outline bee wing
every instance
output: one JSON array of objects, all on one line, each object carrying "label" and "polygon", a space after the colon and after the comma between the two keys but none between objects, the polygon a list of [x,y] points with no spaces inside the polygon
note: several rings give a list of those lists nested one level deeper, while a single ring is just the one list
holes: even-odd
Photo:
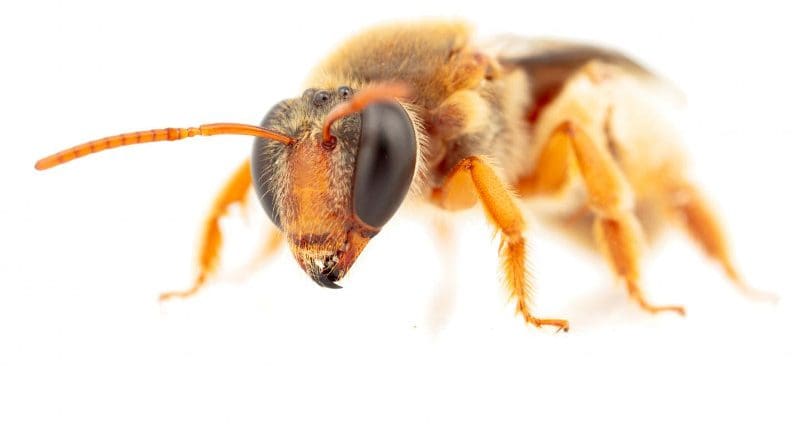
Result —
[{"label": "bee wing", "polygon": [[574,72],[591,61],[599,61],[617,66],[629,73],[659,88],[680,103],[685,101],[683,93],[673,84],[635,60],[617,51],[599,46],[570,41],[553,39],[533,39],[512,35],[505,35],[484,42],[480,47],[484,52],[495,57],[502,66],[509,68],[517,67],[527,72],[532,80],[531,87],[537,97],[552,96]]}]

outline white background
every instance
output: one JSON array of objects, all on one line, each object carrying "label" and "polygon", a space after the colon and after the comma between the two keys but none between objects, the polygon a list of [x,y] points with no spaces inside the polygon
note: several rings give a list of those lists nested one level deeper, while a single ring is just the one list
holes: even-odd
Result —
[{"label": "white background", "polygon": [[[779,3],[753,2],[748,6],[561,1],[512,4],[415,1],[357,4],[337,1],[315,6],[299,2],[196,2],[180,6],[140,0],[123,6],[97,2],[29,3],[0,6],[2,146],[0,159],[0,443],[436,443],[472,440],[482,443],[713,442],[788,443],[798,442],[798,284],[798,115],[797,12]],[[687,122],[694,172],[724,218],[740,267],[751,284],[780,294],[779,304],[760,303],[742,295],[680,234],[669,235],[646,261],[645,286],[653,302],[686,304],[688,317],[646,315],[629,302],[600,261],[533,223],[531,234],[538,314],[569,318],[574,329],[566,335],[527,327],[514,314],[497,279],[496,244],[478,212],[452,217],[458,228],[454,262],[456,285],[451,299],[441,298],[444,269],[428,220],[403,211],[369,246],[338,292],[319,288],[306,277],[285,250],[250,279],[216,284],[189,301],[158,305],[158,292],[189,284],[199,225],[220,183],[249,153],[251,141],[241,137],[221,137],[126,148],[45,172],[33,172],[34,159],[85,140],[130,130],[226,121],[257,123],[273,102],[298,94],[308,70],[346,35],[386,19],[460,16],[475,24],[480,37],[506,32],[587,40],[623,49],[675,82],[688,96]],[[242,265],[256,242],[263,217],[252,215],[249,226],[234,217],[226,222],[227,261]]]}]

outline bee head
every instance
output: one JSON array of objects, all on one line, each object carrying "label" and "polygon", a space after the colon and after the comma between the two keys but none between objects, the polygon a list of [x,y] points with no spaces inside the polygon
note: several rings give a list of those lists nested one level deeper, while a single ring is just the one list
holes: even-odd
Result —
[{"label": "bee head", "polygon": [[287,144],[271,139],[257,138],[252,151],[252,175],[256,192],[267,215],[283,232],[297,261],[310,277],[321,286],[338,289],[336,282],[345,275],[368,242],[394,214],[407,194],[416,170],[417,148],[417,135],[411,119],[405,109],[395,98],[404,94],[398,86],[383,86],[364,87],[356,93],[348,85],[333,89],[308,89],[298,98],[281,101],[268,112],[261,125],[292,138],[292,143]]}]

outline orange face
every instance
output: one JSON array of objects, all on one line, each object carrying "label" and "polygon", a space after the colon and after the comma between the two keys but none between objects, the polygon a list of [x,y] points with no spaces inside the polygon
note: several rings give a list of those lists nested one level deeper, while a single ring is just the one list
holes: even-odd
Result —
[{"label": "orange face", "polygon": [[342,86],[334,91],[309,89],[301,97],[281,102],[269,112],[260,126],[230,123],[205,124],[197,127],[155,129],[122,134],[87,142],[44,158],[35,163],[37,169],[46,169],[108,149],[150,142],[180,140],[188,137],[233,134],[256,136],[251,162],[253,183],[265,212],[284,233],[298,262],[314,281],[325,287],[338,288],[335,282],[345,275],[367,243],[393,215],[406,196],[416,171],[417,143],[416,131],[408,112],[394,98],[407,96],[406,88],[398,84],[378,84],[364,87],[356,95],[350,87]]},{"label": "orange face", "polygon": [[315,282],[325,287],[338,288],[336,282],[346,274],[367,243],[395,212],[407,193],[414,175],[416,159],[416,134],[411,120],[399,102],[371,103],[360,112],[343,117],[332,123],[327,141],[324,135],[325,119],[335,107],[352,99],[353,92],[346,86],[334,91],[310,89],[300,97],[279,103],[265,117],[262,126],[293,138],[291,145],[267,139],[258,139],[253,148],[252,171],[254,185],[265,211],[284,234],[297,261]]}]

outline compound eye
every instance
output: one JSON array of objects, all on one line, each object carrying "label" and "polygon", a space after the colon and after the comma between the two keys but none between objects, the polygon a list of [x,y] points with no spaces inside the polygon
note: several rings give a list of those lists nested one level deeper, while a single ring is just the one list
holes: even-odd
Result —
[{"label": "compound eye", "polygon": [[[273,180],[277,175],[275,157],[275,141],[260,138],[256,138],[252,149],[251,166],[252,181],[257,195],[264,211],[270,219],[277,227],[281,228],[280,216],[278,212],[275,194],[275,185]],[[281,102],[270,110],[262,121],[261,126],[272,129],[275,120],[280,120],[280,116],[287,111],[286,102]],[[285,146],[279,145],[277,150],[284,150]]]},{"label": "compound eye", "polygon": [[382,227],[394,214],[406,196],[414,176],[416,160],[416,141],[414,127],[407,113],[398,103],[385,103],[381,102],[369,106],[361,112],[361,137],[356,162],[353,195],[353,204],[355,215],[365,223],[376,228]]},{"label": "compound eye", "polygon": [[271,172],[271,165],[266,161],[265,157],[260,155],[263,148],[263,141],[259,139],[255,142],[251,164],[251,174],[253,179],[253,183],[260,202],[263,209],[272,222],[280,229],[281,225],[280,217],[277,211],[277,204],[275,198],[275,192],[273,188],[271,179],[273,175]]}]

